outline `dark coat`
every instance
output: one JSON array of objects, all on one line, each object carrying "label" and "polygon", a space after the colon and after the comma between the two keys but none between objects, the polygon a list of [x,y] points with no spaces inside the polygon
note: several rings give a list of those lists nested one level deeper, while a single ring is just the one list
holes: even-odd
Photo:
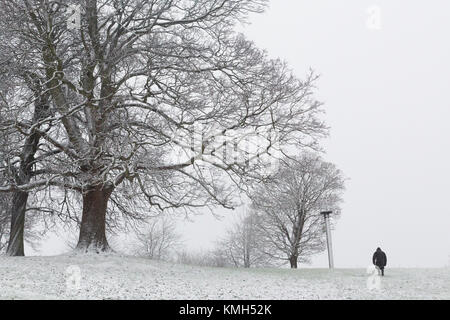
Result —
[{"label": "dark coat", "polygon": [[373,264],[379,267],[385,267],[387,263],[387,258],[385,253],[384,253],[379,247],[373,255]]}]

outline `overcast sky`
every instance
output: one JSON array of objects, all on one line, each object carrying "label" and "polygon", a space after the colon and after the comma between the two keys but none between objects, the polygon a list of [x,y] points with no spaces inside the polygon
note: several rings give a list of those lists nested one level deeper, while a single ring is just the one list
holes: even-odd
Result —
[{"label": "overcast sky", "polygon": [[[450,27],[450,2],[446,0],[421,1],[401,0],[378,1],[348,0],[343,1],[329,0],[272,0],[267,13],[251,16],[251,25],[244,27],[245,34],[261,48],[266,49],[271,57],[280,57],[288,62],[298,76],[302,77],[310,67],[320,74],[317,97],[325,103],[326,120],[331,129],[331,137],[323,142],[327,153],[324,158],[337,164],[349,179],[341,218],[333,232],[333,241],[336,267],[365,267],[370,265],[373,251],[379,246],[387,252],[389,267],[440,267],[449,264],[450,246],[450,141],[450,60],[450,45],[448,39]],[[209,248],[233,218],[225,210],[217,210],[226,216],[222,222],[209,215],[198,217],[195,223],[182,223],[180,227],[190,248]],[[327,267],[326,253],[314,257],[312,267]]]}]

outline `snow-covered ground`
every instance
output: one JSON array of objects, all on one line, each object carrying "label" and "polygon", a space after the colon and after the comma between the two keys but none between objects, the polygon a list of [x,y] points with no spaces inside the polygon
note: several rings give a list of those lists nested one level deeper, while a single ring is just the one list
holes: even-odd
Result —
[{"label": "snow-covered ground", "polygon": [[387,269],[386,275],[382,280],[380,289],[370,291],[367,286],[368,275],[364,269],[337,269],[333,271],[325,269],[234,269],[197,267],[166,263],[139,258],[109,255],[82,256],[78,255],[65,255],[50,257],[0,257],[0,299],[234,299],[450,299],[450,269]]}]

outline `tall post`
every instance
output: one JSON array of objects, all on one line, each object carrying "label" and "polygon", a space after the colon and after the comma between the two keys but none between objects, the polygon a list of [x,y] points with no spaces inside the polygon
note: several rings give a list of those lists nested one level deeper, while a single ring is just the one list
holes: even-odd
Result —
[{"label": "tall post", "polygon": [[331,229],[330,231],[329,215],[333,212],[331,211],[324,211],[320,213],[324,216],[324,217],[326,229],[327,243],[328,256],[329,264],[329,268],[332,269],[334,268],[333,253],[332,248]]}]

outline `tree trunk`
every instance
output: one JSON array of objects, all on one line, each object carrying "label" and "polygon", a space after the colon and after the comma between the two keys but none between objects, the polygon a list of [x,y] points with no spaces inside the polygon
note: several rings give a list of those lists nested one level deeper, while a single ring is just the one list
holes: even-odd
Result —
[{"label": "tree trunk", "polygon": [[294,255],[293,255],[289,258],[291,269],[297,269],[298,265],[298,256]]},{"label": "tree trunk", "polygon": [[83,196],[83,206],[82,219],[80,229],[79,240],[76,249],[85,252],[94,252],[98,253],[102,252],[111,251],[107,241],[105,229],[106,225],[106,214],[108,201],[112,190],[105,189],[101,186],[92,186]]},{"label": "tree trunk", "polygon": [[11,218],[11,222],[10,235],[6,254],[10,256],[24,256],[24,236],[25,214],[27,203],[28,196],[28,192],[23,192],[19,191],[14,193],[12,201],[12,205],[10,210]]}]

